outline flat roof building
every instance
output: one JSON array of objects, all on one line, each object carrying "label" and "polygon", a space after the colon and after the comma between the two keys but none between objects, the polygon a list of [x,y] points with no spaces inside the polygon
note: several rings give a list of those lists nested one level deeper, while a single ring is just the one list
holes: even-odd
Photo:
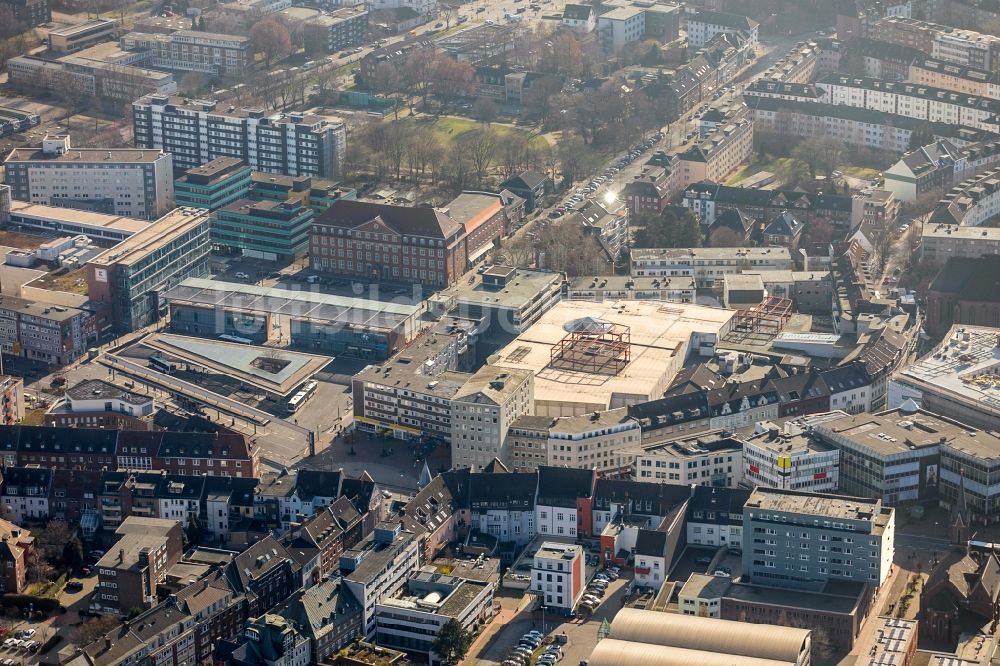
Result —
[{"label": "flat roof building", "polygon": [[171,312],[171,327],[174,332],[216,337],[225,334],[265,341],[271,339],[274,319],[283,320],[281,329],[290,331],[290,344],[313,352],[343,354],[374,359],[384,359],[405,346],[419,331],[421,306],[326,294],[310,291],[275,288],[190,278],[169,289],[161,298]]},{"label": "flat roof building", "polygon": [[5,180],[12,188],[13,198],[34,203],[53,205],[152,220],[174,209],[173,164],[171,154],[158,150],[73,148],[69,135],[45,135],[40,148],[33,150],[15,149],[7,157],[5,163]]},{"label": "flat roof building", "polygon": [[[494,355],[491,362],[498,367],[531,371],[535,377],[535,415],[572,416],[655,400],[661,396],[689,356],[710,348],[730,329],[733,311],[697,305],[640,301],[612,301],[601,303],[563,301],[555,305],[534,324]],[[602,344],[602,353],[594,356],[588,352],[592,344]]]},{"label": "flat roof building", "polygon": [[208,210],[179,208],[147,225],[144,229],[87,263],[88,295],[92,301],[106,304],[110,311],[112,326],[119,333],[129,332],[156,322],[166,311],[166,302],[161,300],[161,292],[187,277],[205,275],[208,271],[208,256],[211,250]]},{"label": "flat roof building", "polygon": [[149,223],[138,219],[114,215],[65,208],[16,200],[11,200],[8,222],[27,229],[62,235],[68,234],[74,236],[82,234],[94,241],[118,243],[149,227]]},{"label": "flat roof building", "polygon": [[528,328],[560,301],[563,275],[552,271],[517,268],[510,266],[494,265],[467,281],[463,280],[428,298],[429,312],[440,317],[447,313],[453,313],[466,318],[483,319],[482,332],[489,339],[507,341]]},{"label": "flat roof building", "polygon": [[676,439],[647,446],[636,456],[632,475],[636,480],[654,483],[665,483],[735,488],[743,481],[742,441],[727,431],[718,430],[685,437],[679,435]]},{"label": "flat roof building", "polygon": [[839,487],[839,469],[840,453],[837,448],[812,436],[807,430],[793,422],[787,422],[780,426],[767,422],[757,424],[754,434],[743,438],[743,473],[746,480],[754,485],[778,489],[799,490],[814,492],[836,492]]},{"label": "flat roof building", "polygon": [[[751,584],[822,592],[828,583],[855,582],[879,588],[888,576],[893,561],[895,520],[894,509],[882,506],[882,500],[845,496],[780,490],[758,487],[752,493],[744,506],[743,545],[743,580]],[[776,538],[778,531],[796,530],[798,538],[791,542]]]},{"label": "flat roof building", "polygon": [[71,53],[88,47],[106,40],[113,39],[117,28],[117,22],[110,19],[103,19],[99,18],[61,28],[52,29],[48,33],[48,44],[49,50],[55,53]]}]

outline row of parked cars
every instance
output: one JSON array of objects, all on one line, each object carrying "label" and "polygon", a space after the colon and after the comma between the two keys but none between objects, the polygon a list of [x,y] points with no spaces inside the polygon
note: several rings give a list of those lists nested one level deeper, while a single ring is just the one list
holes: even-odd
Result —
[{"label": "row of parked cars", "polygon": [[663,137],[663,133],[659,130],[657,133],[645,141],[634,146],[621,158],[613,165],[606,168],[602,175],[597,176],[587,185],[579,189],[558,207],[550,216],[559,217],[569,209],[581,202],[586,198],[598,191],[601,186],[611,182],[618,173],[659,142]]},{"label": "row of parked cars", "polygon": [[[36,633],[35,629],[26,629],[15,633],[14,637],[4,640],[3,647],[9,650],[17,650],[34,651],[38,649],[41,644],[33,638]],[[14,660],[6,659],[0,663],[4,666],[8,666],[6,662]]]},{"label": "row of parked cars", "polygon": [[620,575],[620,568],[612,566],[596,574],[593,580],[589,583],[587,588],[578,605],[578,609],[592,614],[601,603],[609,585],[612,581],[617,580]]},{"label": "row of parked cars", "polygon": [[[525,666],[530,663],[535,652],[543,643],[544,636],[539,630],[531,630],[522,636],[517,647],[513,648],[503,662],[501,666]],[[545,648],[535,661],[536,666],[553,666],[564,657],[562,646],[553,642]]]}]

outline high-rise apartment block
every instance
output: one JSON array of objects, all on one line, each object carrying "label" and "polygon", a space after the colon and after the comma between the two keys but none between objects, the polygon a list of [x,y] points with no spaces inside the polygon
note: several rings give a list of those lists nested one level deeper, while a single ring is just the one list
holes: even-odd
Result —
[{"label": "high-rise apartment block", "polygon": [[192,100],[169,96],[153,95],[138,99],[133,105],[133,126],[136,147],[157,148],[172,153],[175,168],[188,169],[203,165],[219,157],[234,157],[243,160],[254,170],[272,173],[315,176],[335,179],[340,177],[346,144],[345,124],[316,116],[300,114],[278,114],[269,116],[262,110],[244,110],[233,107],[221,108],[216,101]]}]

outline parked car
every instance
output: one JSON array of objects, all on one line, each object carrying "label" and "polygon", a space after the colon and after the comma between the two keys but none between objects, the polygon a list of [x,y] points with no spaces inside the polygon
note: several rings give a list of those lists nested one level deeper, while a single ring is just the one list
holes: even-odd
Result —
[{"label": "parked car", "polygon": [[69,581],[64,585],[64,590],[71,593],[74,593],[82,591],[84,587],[81,581]]},{"label": "parked car", "polygon": [[247,280],[251,277],[245,272],[240,271],[242,272],[237,272],[235,275],[236,278],[242,280]]},{"label": "parked car", "polygon": [[700,557],[695,560],[695,564],[702,565],[706,565],[711,564],[713,558],[709,557]]}]

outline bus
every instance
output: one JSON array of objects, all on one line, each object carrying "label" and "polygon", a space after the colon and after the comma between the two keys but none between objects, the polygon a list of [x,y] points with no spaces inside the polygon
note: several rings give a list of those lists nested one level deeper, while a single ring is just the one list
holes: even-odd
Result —
[{"label": "bus", "polygon": [[253,344],[253,340],[233,335],[223,334],[219,335],[219,339],[225,341],[249,345]]},{"label": "bus", "polygon": [[149,356],[148,363],[149,367],[159,372],[167,374],[172,374],[176,372],[178,368],[177,364],[166,360],[160,356],[156,355]]},{"label": "bus", "polygon": [[286,409],[288,413],[294,413],[300,407],[315,393],[317,386],[317,381],[309,381],[290,399],[286,405]]}]

